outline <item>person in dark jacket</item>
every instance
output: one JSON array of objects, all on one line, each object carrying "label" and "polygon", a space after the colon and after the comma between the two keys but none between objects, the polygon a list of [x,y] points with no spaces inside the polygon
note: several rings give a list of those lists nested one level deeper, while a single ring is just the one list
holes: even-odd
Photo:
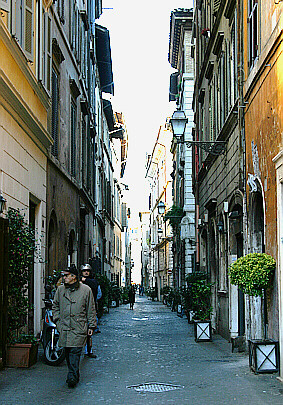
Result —
[{"label": "person in dark jacket", "polygon": [[[96,307],[96,312],[97,310],[97,300],[101,298],[101,289],[98,282],[95,278],[92,277],[92,269],[89,263],[81,266],[81,275],[82,273],[81,280],[82,282],[90,287],[92,291]],[[90,335],[87,339],[87,344],[85,350],[85,355],[92,358],[96,358],[97,357],[92,351],[92,338]],[[100,332],[97,326],[94,332],[94,333],[98,333]]]},{"label": "person in dark jacket", "polygon": [[129,293],[129,297],[130,309],[134,310],[133,309],[135,301],[135,290],[134,285],[131,285]]},{"label": "person in dark jacket", "polygon": [[97,323],[96,318],[96,312],[94,299],[91,289],[86,285],[79,282],[78,271],[75,265],[73,264],[61,273],[64,281],[64,285],[60,285],[57,289],[54,298],[52,307],[53,313],[53,318],[59,332],[59,346],[65,348],[66,358],[68,369],[67,383],[70,388],[75,387],[79,380],[79,369],[80,357],[82,350],[86,343],[87,337],[92,335]]}]

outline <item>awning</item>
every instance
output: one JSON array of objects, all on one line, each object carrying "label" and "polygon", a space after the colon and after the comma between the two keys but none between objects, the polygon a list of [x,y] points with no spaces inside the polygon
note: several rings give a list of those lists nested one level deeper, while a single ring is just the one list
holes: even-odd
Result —
[{"label": "awning", "polygon": [[112,67],[110,40],[109,32],[106,28],[96,24],[95,28],[96,44],[96,54],[99,74],[101,87],[102,92],[109,93],[114,95],[114,87]]}]

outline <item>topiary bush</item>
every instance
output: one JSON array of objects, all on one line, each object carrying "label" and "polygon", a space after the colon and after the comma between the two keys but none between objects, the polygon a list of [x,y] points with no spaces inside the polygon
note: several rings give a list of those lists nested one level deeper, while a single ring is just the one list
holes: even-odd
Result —
[{"label": "topiary bush", "polygon": [[273,257],[265,253],[251,253],[247,255],[239,258],[230,266],[229,270],[229,274],[230,280],[233,285],[237,285],[245,294],[252,296],[263,296],[263,291],[271,286],[272,281],[276,266],[276,263]]}]

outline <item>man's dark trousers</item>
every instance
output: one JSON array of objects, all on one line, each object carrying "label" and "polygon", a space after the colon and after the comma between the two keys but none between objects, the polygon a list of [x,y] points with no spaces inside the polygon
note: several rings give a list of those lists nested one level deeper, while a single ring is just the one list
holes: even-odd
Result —
[{"label": "man's dark trousers", "polygon": [[82,347],[65,347],[66,359],[68,367],[67,383],[68,382],[74,379],[77,383],[79,380],[79,376],[80,378],[79,372],[79,368],[80,358],[82,350]]}]

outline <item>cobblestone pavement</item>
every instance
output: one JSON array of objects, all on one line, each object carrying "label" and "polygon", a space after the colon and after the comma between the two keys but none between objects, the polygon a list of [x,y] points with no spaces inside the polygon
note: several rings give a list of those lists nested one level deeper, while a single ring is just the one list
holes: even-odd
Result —
[{"label": "cobblestone pavement", "polygon": [[[67,366],[65,362],[57,367],[46,366],[42,360],[42,351],[40,351],[38,363],[28,369],[19,369],[7,368],[0,372],[0,404],[10,405],[27,404],[49,405],[63,403],[67,405],[84,404],[143,405],[151,404],[202,405],[229,405],[233,404],[250,405],[283,405],[283,384],[276,379],[276,374],[271,375],[267,374],[256,375],[249,370],[247,354],[231,353],[231,344],[217,335],[213,335],[213,342],[195,343],[193,335],[193,326],[188,324],[186,318],[180,318],[161,303],[149,301],[146,297],[138,297],[133,311],[126,305],[110,309],[110,313],[102,317],[100,328],[102,333],[94,336],[93,341],[97,359],[81,358],[81,380],[75,389],[70,389],[65,382]],[[141,391],[138,385],[150,384],[142,387],[149,391]]]}]

